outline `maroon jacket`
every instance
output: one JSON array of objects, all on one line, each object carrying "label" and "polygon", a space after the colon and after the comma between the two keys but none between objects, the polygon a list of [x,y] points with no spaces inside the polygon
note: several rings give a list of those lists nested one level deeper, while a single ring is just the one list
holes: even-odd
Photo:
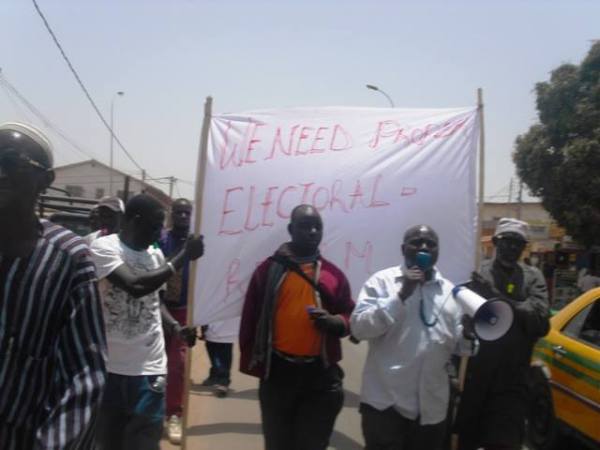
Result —
[{"label": "maroon jacket", "polygon": [[[266,360],[257,364],[252,364],[255,348],[258,325],[267,293],[267,281],[272,264],[277,264],[268,258],[259,265],[253,274],[247,290],[241,320],[239,337],[241,354],[240,363],[240,371],[246,374],[262,378],[268,376],[268,372],[271,348],[264,348]],[[318,285],[327,295],[322,298],[323,308],[332,314],[338,315],[343,318],[346,323],[346,335],[349,334],[349,319],[355,305],[351,295],[350,285],[342,271],[330,262],[320,257],[321,266]],[[322,355],[327,363],[336,363],[342,359],[340,338],[329,334],[323,333],[325,355]],[[273,325],[273,317],[270,317],[268,333],[272,333]],[[286,272],[281,270],[281,277],[285,276]],[[273,308],[273,316],[276,308]]]}]

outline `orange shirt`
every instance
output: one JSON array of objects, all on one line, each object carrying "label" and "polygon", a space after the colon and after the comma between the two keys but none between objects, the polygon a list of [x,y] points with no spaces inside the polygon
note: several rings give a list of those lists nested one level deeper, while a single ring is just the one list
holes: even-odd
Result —
[{"label": "orange shirt", "polygon": [[[277,302],[274,324],[274,337],[273,344],[275,349],[288,354],[298,356],[316,356],[320,354],[321,336],[318,330],[314,327],[313,322],[309,317],[306,306],[316,307],[314,289],[302,277],[293,271],[289,271],[281,285]],[[314,264],[309,263],[301,266],[305,274],[312,278],[314,274]]]}]

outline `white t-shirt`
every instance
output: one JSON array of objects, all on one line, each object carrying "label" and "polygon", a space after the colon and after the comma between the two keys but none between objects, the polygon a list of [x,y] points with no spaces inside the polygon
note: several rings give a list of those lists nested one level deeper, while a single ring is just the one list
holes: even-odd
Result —
[{"label": "white t-shirt", "polygon": [[207,341],[218,343],[233,343],[237,342],[238,338],[240,323],[240,317],[234,318],[216,322],[209,324],[204,334]]},{"label": "white t-shirt", "polygon": [[135,298],[123,290],[109,282],[106,277],[122,264],[126,264],[135,272],[151,271],[158,268],[166,262],[160,249],[151,247],[146,250],[138,251],[131,249],[120,240],[117,233],[95,239],[91,246],[93,260],[96,266],[102,303],[108,348],[108,371],[112,373],[131,376],[166,374],[167,364],[160,310],[159,290],[139,298]]},{"label": "white t-shirt", "polygon": [[83,239],[90,247],[93,242],[93,241],[100,237],[101,237],[101,230],[96,230],[98,231],[95,231],[86,235]]}]

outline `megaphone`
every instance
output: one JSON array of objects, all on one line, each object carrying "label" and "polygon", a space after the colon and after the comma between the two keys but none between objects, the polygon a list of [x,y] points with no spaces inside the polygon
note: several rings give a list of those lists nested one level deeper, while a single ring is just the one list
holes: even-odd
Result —
[{"label": "megaphone", "polygon": [[432,258],[431,254],[427,252],[419,251],[416,255],[416,263],[417,267],[423,271],[425,271],[429,270],[432,266]]},{"label": "megaphone", "polygon": [[463,286],[455,286],[452,290],[452,294],[464,313],[473,318],[475,332],[477,337],[485,341],[494,341],[505,335],[513,323],[514,313],[510,304],[498,298],[487,300],[471,290]]}]

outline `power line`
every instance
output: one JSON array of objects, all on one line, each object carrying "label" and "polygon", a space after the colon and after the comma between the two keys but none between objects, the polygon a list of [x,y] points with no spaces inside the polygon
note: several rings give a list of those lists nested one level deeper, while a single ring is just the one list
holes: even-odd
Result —
[{"label": "power line", "polygon": [[84,149],[72,139],[56,125],[51,121],[23,95],[20,91],[6,79],[2,72],[0,72],[0,85],[5,89],[7,93],[11,93],[15,95],[35,117],[39,120],[48,128],[52,130],[75,149],[85,156],[92,159],[97,159],[97,157]]},{"label": "power line", "polygon": [[132,163],[140,170],[144,170],[131,155],[118,138],[103,116],[81,79],[78,73],[69,59],[66,54],[44,15],[41,10],[36,0],[32,0],[34,6],[38,14],[42,20],[47,30],[60,52],[62,56],[91,105],[102,122],[120,147]]},{"label": "power line", "polygon": [[27,118],[27,120],[31,120],[28,112],[22,108],[19,104],[13,97],[10,91],[5,85],[1,84],[0,84],[6,96],[7,97],[17,113],[17,114]]}]

